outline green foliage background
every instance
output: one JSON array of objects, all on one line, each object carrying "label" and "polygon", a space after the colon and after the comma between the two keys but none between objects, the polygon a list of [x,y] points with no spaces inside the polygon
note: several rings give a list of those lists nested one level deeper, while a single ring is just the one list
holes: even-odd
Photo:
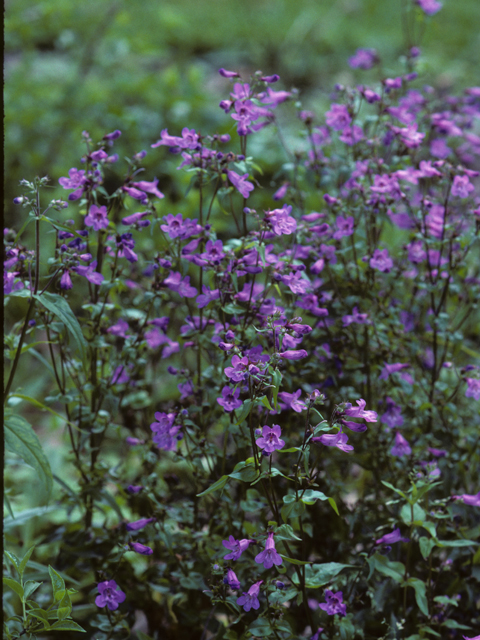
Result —
[{"label": "green foliage background", "polygon": [[[241,69],[246,77],[257,69],[281,75],[284,88],[298,87],[304,101],[313,106],[324,103],[334,83],[373,82],[379,71],[350,71],[347,61],[358,46],[376,47],[381,56],[385,76],[398,72],[397,59],[404,49],[401,14],[402,0],[228,0],[152,0],[146,3],[129,0],[43,0],[6,0],[5,25],[5,188],[7,221],[13,221],[15,213],[11,200],[17,195],[19,179],[48,174],[54,186],[71,166],[76,166],[83,151],[81,132],[86,128],[95,140],[117,127],[124,131],[121,148],[128,156],[156,141],[162,128],[169,127],[174,134],[186,126],[208,132],[231,126],[217,104],[229,92],[229,85],[216,73],[219,67]],[[445,0],[443,9],[434,17],[425,19],[426,28],[421,43],[425,81],[450,89],[479,83],[478,54],[480,47],[480,3],[476,0]],[[155,172],[155,153],[150,154],[151,169]]]}]

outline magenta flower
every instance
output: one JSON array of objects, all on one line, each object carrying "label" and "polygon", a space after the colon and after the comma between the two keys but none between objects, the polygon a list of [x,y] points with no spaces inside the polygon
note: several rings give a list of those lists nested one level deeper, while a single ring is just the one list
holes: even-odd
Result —
[{"label": "magenta flower", "polygon": [[278,395],[281,401],[285,403],[288,407],[295,411],[295,412],[300,413],[306,408],[306,404],[299,399],[302,393],[302,389],[298,389],[295,393],[281,392]]},{"label": "magenta flower", "polygon": [[336,223],[337,231],[334,231],[333,238],[338,240],[345,236],[351,236],[354,232],[354,218],[351,216],[345,219],[343,216],[338,216],[336,219]]},{"label": "magenta flower", "polygon": [[73,284],[71,279],[70,274],[68,269],[66,269],[63,274],[60,280],[60,287],[65,290],[69,290],[73,288]]},{"label": "magenta flower", "polygon": [[107,210],[106,206],[99,207],[96,205],[92,205],[89,210],[88,214],[85,218],[85,225],[91,227],[93,226],[94,230],[97,231],[103,228],[107,228],[109,223],[107,214]]},{"label": "magenta flower", "polygon": [[335,130],[341,131],[351,123],[351,118],[349,114],[348,110],[346,106],[341,104],[331,104],[331,110],[326,113],[326,124]]},{"label": "magenta flower", "polygon": [[255,562],[261,564],[263,563],[265,569],[270,569],[274,565],[282,565],[282,558],[275,549],[274,536],[273,532],[269,532],[265,545],[265,550],[259,553],[255,558]]},{"label": "magenta flower", "polygon": [[114,580],[101,582],[97,585],[99,593],[95,600],[95,604],[99,607],[107,606],[110,611],[117,610],[119,604],[125,601],[126,597],[125,593],[119,588]]},{"label": "magenta flower", "polygon": [[222,543],[224,547],[230,550],[228,554],[223,558],[226,560],[233,560],[235,561],[239,559],[243,552],[247,549],[250,544],[254,543],[254,541],[248,539],[236,540],[231,534],[228,540],[223,540]]},{"label": "magenta flower", "polygon": [[281,432],[281,427],[278,425],[273,425],[273,427],[269,427],[265,425],[262,431],[262,436],[258,439],[256,441],[257,446],[262,449],[264,453],[270,455],[276,450],[282,449],[285,445],[285,441],[280,438]]},{"label": "magenta flower", "polygon": [[230,586],[230,588],[235,590],[240,588],[242,586],[241,585],[236,575],[232,569],[228,569],[226,575],[223,580],[224,584],[226,584]]},{"label": "magenta flower", "polygon": [[201,309],[209,305],[213,301],[219,299],[220,295],[220,289],[211,290],[207,285],[202,285],[202,289],[203,293],[197,296],[196,300],[197,308]]},{"label": "magenta flower", "polygon": [[171,451],[175,450],[178,442],[177,435],[181,428],[179,425],[174,425],[176,414],[172,413],[167,414],[162,412],[158,412],[154,413],[155,421],[149,426],[153,432],[152,441],[161,449]]},{"label": "magenta flower", "polygon": [[372,258],[370,259],[369,263],[371,267],[385,273],[389,273],[393,267],[393,262],[388,253],[387,249],[379,250],[381,249],[376,249]]},{"label": "magenta flower", "polygon": [[140,543],[136,542],[130,542],[129,545],[132,550],[142,555],[151,555],[153,554],[153,550],[149,547]]},{"label": "magenta flower", "polygon": [[282,358],[290,360],[298,360],[308,356],[308,352],[306,350],[302,349],[300,350],[287,350],[283,352],[279,352],[278,355]]},{"label": "magenta flower", "polygon": [[404,420],[401,414],[401,407],[395,403],[391,397],[386,397],[386,409],[385,413],[381,416],[380,421],[387,426],[388,429],[392,429],[395,427],[400,427],[404,425]]},{"label": "magenta flower", "polygon": [[318,607],[325,611],[329,615],[333,615],[338,614],[342,616],[346,616],[346,605],[343,601],[343,593],[340,591],[334,594],[331,590],[326,590],[325,593],[326,603],[320,603]]},{"label": "magenta flower", "polygon": [[248,176],[248,173],[246,173],[242,176],[233,171],[229,170],[227,174],[230,181],[234,186],[241,194],[244,198],[248,198],[250,193],[254,188],[253,184],[247,180]]},{"label": "magenta flower", "polygon": [[260,605],[258,598],[258,595],[260,590],[260,586],[263,582],[262,580],[251,586],[247,593],[243,592],[243,595],[237,599],[237,604],[243,607],[245,612],[249,612],[252,608],[256,610],[259,609]]},{"label": "magenta flower", "polygon": [[359,48],[353,56],[349,58],[348,62],[350,67],[355,68],[366,69],[364,70],[370,69],[377,61],[378,63],[378,58],[376,50],[371,48]]},{"label": "magenta flower", "polygon": [[408,542],[410,538],[405,538],[401,536],[399,527],[390,533],[383,536],[375,541],[375,545],[379,545],[383,544],[388,545],[393,544],[399,542]]},{"label": "magenta flower", "polygon": [[402,457],[406,455],[410,455],[412,452],[411,448],[407,440],[397,431],[395,437],[395,444],[390,451],[391,455],[399,457]]},{"label": "magenta flower", "polygon": [[467,175],[461,176],[458,175],[454,177],[452,186],[451,191],[452,196],[457,196],[461,198],[467,198],[470,192],[474,190],[474,185],[470,183]]},{"label": "magenta flower", "polygon": [[387,380],[391,374],[395,373],[405,368],[411,367],[409,363],[393,363],[389,365],[385,363],[385,365],[378,379],[381,380]]},{"label": "magenta flower", "polygon": [[219,70],[219,74],[223,77],[227,78],[231,78],[240,77],[240,75],[238,72],[230,71],[227,70],[223,68],[220,68]]},{"label": "magenta flower", "polygon": [[238,387],[233,391],[229,386],[224,386],[222,390],[222,397],[217,399],[218,404],[222,406],[226,412],[230,412],[242,406],[242,402],[243,401],[239,400],[240,390]]},{"label": "magenta flower", "polygon": [[248,375],[249,359],[245,356],[241,358],[237,355],[232,356],[232,366],[224,368],[225,375],[229,378],[234,382],[239,382],[245,379]]},{"label": "magenta flower", "polygon": [[327,446],[334,446],[345,452],[353,451],[354,447],[347,444],[348,437],[342,430],[334,434],[324,434],[320,436],[312,437],[311,440],[313,442],[319,442]]},{"label": "magenta flower", "polygon": [[463,494],[454,496],[454,498],[458,500],[462,500],[467,505],[480,507],[480,492],[475,495]]},{"label": "magenta flower", "polygon": [[180,272],[169,273],[171,274],[164,280],[164,284],[166,284],[171,290],[179,293],[183,297],[191,298],[197,296],[197,289],[190,285],[190,277],[188,276],[182,279]]},{"label": "magenta flower", "polygon": [[377,412],[369,410],[364,410],[366,405],[366,401],[362,399],[356,401],[358,406],[356,407],[352,407],[351,403],[346,403],[345,407],[344,414],[351,417],[362,418],[367,422],[377,422]]},{"label": "magenta flower", "polygon": [[126,527],[127,531],[137,531],[142,529],[149,524],[156,521],[156,518],[152,517],[153,518],[146,518],[142,519],[126,524]]},{"label": "magenta flower", "polygon": [[443,7],[442,3],[437,0],[416,0],[416,4],[423,10],[425,14],[429,15],[433,15],[439,11]]},{"label": "magenta flower", "polygon": [[159,180],[155,178],[152,182],[145,181],[133,182],[132,186],[140,190],[151,194],[160,199],[164,198],[164,194],[159,191],[157,187]]},{"label": "magenta flower", "polygon": [[480,400],[480,379],[470,378],[466,378],[467,385],[467,389],[465,393],[465,397],[473,397],[476,401]]},{"label": "magenta flower", "polygon": [[284,204],[282,208],[271,211],[266,215],[266,220],[271,224],[273,231],[277,236],[284,235],[290,235],[297,229],[297,221],[290,215],[293,206]]}]

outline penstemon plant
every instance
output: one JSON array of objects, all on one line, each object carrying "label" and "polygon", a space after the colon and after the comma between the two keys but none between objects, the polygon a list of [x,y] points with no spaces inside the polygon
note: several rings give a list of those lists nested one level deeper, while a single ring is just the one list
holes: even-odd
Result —
[{"label": "penstemon plant", "polygon": [[[118,129],[95,144],[85,130],[82,169],[72,168],[58,181],[68,196],[43,204],[48,178],[21,181],[25,192],[14,200],[29,214],[19,231],[5,229],[5,296],[26,310],[6,337],[5,447],[35,469],[49,498],[55,480],[62,521],[48,522],[38,537],[55,569],[31,562],[33,547],[21,561],[9,549],[5,566],[5,638],[56,637],[86,630],[92,638],[294,639],[469,638],[480,629],[478,606],[480,571],[478,506],[480,359],[478,299],[480,295],[480,197],[478,190],[480,87],[468,88],[461,97],[439,95],[433,88],[416,86],[419,50],[411,40],[402,76],[382,78],[376,86],[336,87],[329,110],[321,118],[303,108],[295,92],[275,89],[280,76],[255,73],[247,84],[236,71],[219,70],[231,90],[220,106],[234,122],[231,134],[202,135],[186,126],[178,136],[164,130],[154,144],[164,176],[168,162],[163,146],[182,159],[178,166],[191,178],[184,207],[195,208],[195,218],[184,216],[182,204],[165,209],[161,179],[143,177],[144,150],[129,158],[121,185],[111,193],[105,187],[107,174],[120,160],[112,148],[121,133]],[[48,412],[64,425],[74,472],[63,478],[50,464],[22,406]],[[261,159],[247,154],[264,128],[275,129],[288,160],[275,171],[275,193],[262,178]],[[20,385],[21,360],[29,360],[50,376],[47,396],[33,399]],[[7,485],[6,547],[15,548],[15,533],[29,514],[14,514],[15,492]],[[442,6],[435,0],[420,0],[407,6],[406,21],[413,39],[415,17],[434,14]],[[380,61],[374,49],[361,49],[350,60],[351,68],[370,69]],[[283,136],[276,110],[294,101],[298,121]],[[54,593],[53,605],[39,580],[50,575]],[[54,235],[50,253],[45,255],[46,228]]]}]

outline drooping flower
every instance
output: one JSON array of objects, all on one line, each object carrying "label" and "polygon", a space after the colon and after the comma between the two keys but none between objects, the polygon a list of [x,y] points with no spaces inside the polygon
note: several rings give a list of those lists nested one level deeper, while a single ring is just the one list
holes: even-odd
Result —
[{"label": "drooping flower", "polygon": [[333,615],[338,614],[342,616],[346,616],[346,605],[343,601],[343,592],[340,591],[335,593],[327,589],[325,592],[326,603],[320,603],[318,607],[325,611],[329,615]]},{"label": "drooping flower", "polygon": [[258,595],[260,590],[260,586],[263,582],[263,579],[251,586],[247,593],[243,592],[243,595],[237,599],[237,603],[239,606],[243,606],[245,612],[249,612],[252,608],[256,610],[259,609],[260,605],[258,598]]},{"label": "drooping flower", "polygon": [[119,589],[115,580],[101,582],[97,585],[99,593],[96,597],[95,604],[99,607],[107,606],[109,610],[113,611],[117,609],[120,603],[125,602],[126,596],[124,592]]},{"label": "drooping flower", "polygon": [[465,505],[466,504],[472,506],[476,506],[480,507],[480,492],[479,492],[475,495],[466,494],[458,495],[454,496],[455,499],[463,501]]},{"label": "drooping flower", "polygon": [[376,422],[378,417],[376,412],[371,410],[365,410],[366,402],[364,399],[356,400],[358,407],[353,407],[350,403],[346,403],[345,407],[344,414],[351,417],[362,418],[367,422]]},{"label": "drooping flower", "polygon": [[306,350],[302,349],[300,350],[287,350],[283,352],[279,352],[278,355],[282,358],[290,360],[298,360],[308,356],[308,352]]},{"label": "drooping flower", "polygon": [[274,536],[273,532],[269,532],[267,538],[265,545],[265,550],[259,553],[255,558],[256,563],[263,564],[265,569],[270,569],[274,565],[282,565],[282,558],[275,549]]},{"label": "drooping flower", "polygon": [[241,585],[235,573],[232,569],[228,569],[226,575],[223,580],[224,584],[228,584],[231,588],[235,590],[240,588],[242,586]]},{"label": "drooping flower", "polygon": [[298,389],[295,393],[282,392],[278,393],[278,398],[283,402],[290,408],[296,412],[300,413],[306,408],[306,404],[301,400],[299,399],[302,393],[302,389]]},{"label": "drooping flower", "polygon": [[243,552],[247,549],[250,544],[255,542],[252,540],[246,539],[236,540],[231,534],[228,540],[223,540],[222,545],[226,548],[230,550],[228,554],[223,558],[226,560],[233,560],[235,561],[239,559]]},{"label": "drooping flower", "polygon": [[262,436],[258,439],[256,441],[257,446],[262,449],[264,453],[270,455],[276,450],[282,449],[285,445],[284,440],[280,438],[281,432],[281,427],[278,425],[274,425],[271,427],[264,425],[262,432]]},{"label": "drooping flower", "polygon": [[153,550],[149,547],[141,543],[135,542],[130,542],[129,545],[132,550],[142,555],[151,555],[153,554]]},{"label": "drooping flower", "polygon": [[395,437],[395,443],[390,452],[391,455],[399,457],[402,457],[406,455],[410,455],[412,452],[411,448],[407,440],[397,431]]},{"label": "drooping flower", "polygon": [[126,524],[126,527],[127,531],[137,531],[142,529],[149,524],[156,521],[156,518],[152,517],[153,518],[145,518],[132,522]]},{"label": "drooping flower", "polygon": [[353,451],[354,447],[347,444],[348,436],[341,430],[334,434],[323,434],[320,436],[316,436],[311,438],[311,442],[318,442],[327,446],[334,446],[345,452]]},{"label": "drooping flower", "polygon": [[250,193],[254,189],[254,185],[250,182],[248,180],[249,175],[246,173],[241,176],[235,172],[231,170],[227,171],[228,178],[233,185],[241,194],[244,198],[248,198]]},{"label": "drooping flower", "polygon": [[409,538],[402,537],[399,528],[396,528],[390,533],[383,536],[375,541],[376,546],[381,544],[390,545],[399,542],[408,542]]}]

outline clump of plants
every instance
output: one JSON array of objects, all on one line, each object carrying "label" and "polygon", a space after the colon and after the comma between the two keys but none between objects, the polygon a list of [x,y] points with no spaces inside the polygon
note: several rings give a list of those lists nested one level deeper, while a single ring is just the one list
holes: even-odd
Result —
[{"label": "clump of plants", "polygon": [[[36,547],[21,558],[14,533],[22,522],[7,472],[5,638],[68,637],[85,630],[96,640],[115,638],[287,639],[471,638],[479,633],[480,528],[479,457],[480,346],[478,302],[480,294],[480,197],[478,190],[480,87],[471,87],[460,96],[446,96],[420,83],[415,70],[420,51],[413,45],[404,57],[404,73],[367,85],[335,87],[330,108],[323,116],[304,109],[295,92],[278,88],[279,76],[255,73],[247,83],[236,71],[221,69],[226,97],[219,105],[233,121],[230,134],[203,135],[187,126],[180,132],[164,131],[153,145],[161,176],[167,176],[171,153],[191,179],[184,201],[195,202],[196,216],[187,218],[168,192],[174,180],[144,174],[145,150],[128,157],[122,183],[111,193],[104,186],[110,171],[121,162],[114,148],[119,129],[94,142],[84,130],[85,154],[59,181],[66,195],[45,205],[48,178],[22,181],[23,192],[14,201],[26,212],[17,229],[5,229],[5,303],[20,305],[24,316],[6,334],[5,447],[35,469],[49,496],[55,481],[62,522],[43,516]],[[26,412],[26,406],[59,420],[68,442],[69,477],[51,466]],[[260,141],[277,132],[286,160],[269,180],[263,180]],[[50,382],[48,395],[34,398],[23,392],[19,363],[25,360]],[[372,68],[379,62],[376,51],[362,48],[349,60],[352,68]],[[292,102],[298,120],[283,136],[277,112]],[[433,14],[441,7],[437,0],[419,0],[408,15]],[[49,557],[49,569],[32,559]],[[45,255],[47,229],[54,239]]]}]

